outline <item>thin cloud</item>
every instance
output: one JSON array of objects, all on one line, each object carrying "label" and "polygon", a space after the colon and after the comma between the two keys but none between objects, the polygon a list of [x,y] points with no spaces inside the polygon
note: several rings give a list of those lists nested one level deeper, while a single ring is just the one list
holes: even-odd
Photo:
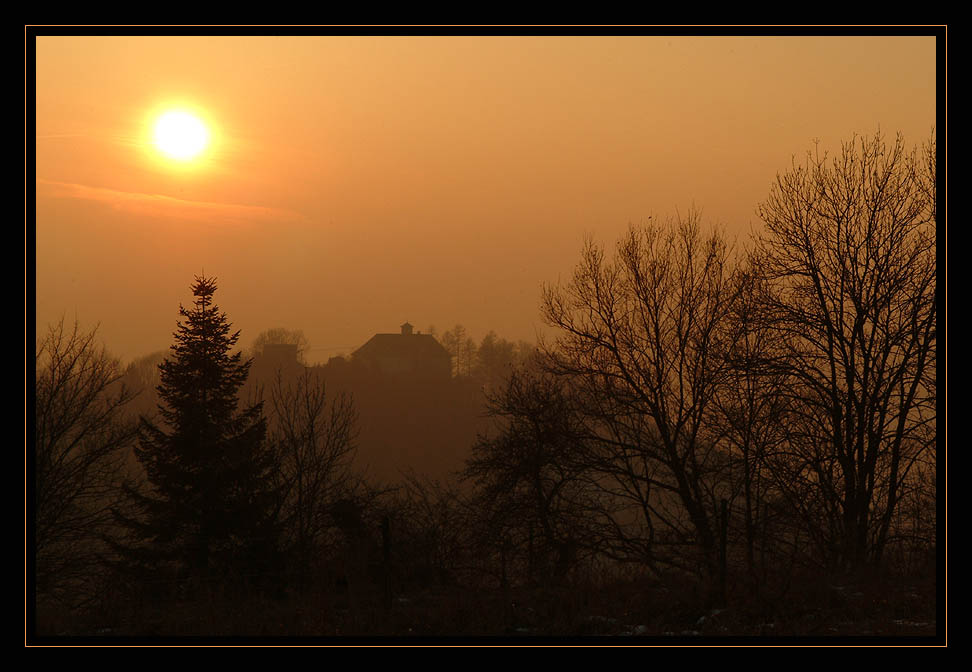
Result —
[{"label": "thin cloud", "polygon": [[136,216],[170,219],[174,218],[196,222],[232,224],[247,223],[278,223],[285,222],[298,223],[306,220],[304,216],[294,211],[278,208],[185,200],[163,195],[121,191],[78,184],[37,179],[38,197],[69,198],[92,201],[105,204],[117,211]]}]

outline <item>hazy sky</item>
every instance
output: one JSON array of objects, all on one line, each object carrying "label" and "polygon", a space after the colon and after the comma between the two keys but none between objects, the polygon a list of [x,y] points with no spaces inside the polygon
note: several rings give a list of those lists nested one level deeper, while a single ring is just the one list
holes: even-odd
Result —
[{"label": "hazy sky", "polygon": [[[569,277],[587,233],[610,244],[629,224],[701,207],[704,217],[743,239],[758,222],[755,211],[776,177],[818,140],[829,149],[853,135],[901,131],[911,145],[928,140],[936,115],[935,39],[922,37],[39,37],[36,41],[36,323],[39,334],[62,316],[100,327],[101,340],[124,361],[168,346],[195,273],[218,276],[217,302],[248,344],[261,330],[276,326],[303,330],[311,342],[311,362],[359,347],[375,333],[396,331],[406,319],[422,330],[462,323],[477,340],[492,328],[505,338],[535,340],[541,283]],[[149,139],[154,117],[172,104],[192,108],[211,127],[212,143],[201,159],[184,165],[162,158]]]}]

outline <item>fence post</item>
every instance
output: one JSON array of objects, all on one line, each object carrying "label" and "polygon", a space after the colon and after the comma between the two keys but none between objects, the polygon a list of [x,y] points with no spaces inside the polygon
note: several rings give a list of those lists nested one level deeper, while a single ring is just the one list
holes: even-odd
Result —
[{"label": "fence post", "polygon": [[721,602],[720,606],[726,606],[727,600],[727,542],[728,520],[728,502],[724,497],[721,501],[720,532],[720,555],[719,562],[720,566],[719,589],[719,595]]},{"label": "fence post", "polygon": [[390,522],[387,514],[382,517],[382,547],[383,551],[382,562],[382,574],[384,603],[386,609],[390,608],[391,604],[390,567]]}]

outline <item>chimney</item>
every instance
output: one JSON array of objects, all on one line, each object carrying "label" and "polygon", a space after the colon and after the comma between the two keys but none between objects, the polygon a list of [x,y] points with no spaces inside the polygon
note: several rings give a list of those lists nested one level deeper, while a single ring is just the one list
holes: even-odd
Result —
[{"label": "chimney", "polygon": [[401,325],[401,334],[404,336],[408,336],[412,335],[413,325],[407,322]]}]

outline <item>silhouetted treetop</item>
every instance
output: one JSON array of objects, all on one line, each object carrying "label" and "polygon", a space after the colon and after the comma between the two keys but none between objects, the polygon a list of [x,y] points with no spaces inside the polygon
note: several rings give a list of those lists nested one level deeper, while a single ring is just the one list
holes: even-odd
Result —
[{"label": "silhouetted treetop", "polygon": [[261,402],[238,411],[238,391],[245,381],[251,362],[242,360],[240,352],[231,352],[239,337],[213,302],[216,278],[197,277],[192,289],[195,300],[193,308],[179,307],[183,320],[178,324],[171,356],[160,365],[161,427],[143,418],[136,455],[145,468],[150,486],[147,491],[128,490],[140,515],[118,517],[139,543],[122,550],[129,560],[138,559],[142,565],[168,561],[195,575],[208,575],[213,568],[224,570],[245,565],[251,572],[271,552],[275,543],[274,519],[278,495],[271,487],[275,456],[265,441],[266,429]]}]

